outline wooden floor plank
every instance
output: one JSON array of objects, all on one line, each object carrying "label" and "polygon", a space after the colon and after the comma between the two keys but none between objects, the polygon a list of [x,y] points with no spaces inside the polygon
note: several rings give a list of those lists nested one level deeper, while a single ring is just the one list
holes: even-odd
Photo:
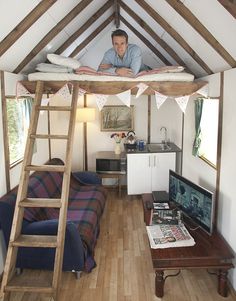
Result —
[{"label": "wooden floor plank", "polygon": [[[116,190],[109,190],[109,195],[108,199],[101,222],[100,235],[95,250],[95,255],[97,266],[90,274],[83,273],[79,280],[75,280],[75,275],[69,272],[64,272],[62,276],[62,281],[59,301],[134,301],[197,301],[201,300],[218,301],[226,300],[229,301],[235,301],[235,297],[231,294],[226,299],[221,297],[217,292],[217,277],[213,275],[208,274],[206,270],[184,270],[176,277],[170,277],[165,280],[164,298],[157,298],[155,295],[155,275],[152,266],[148,239],[143,219],[141,197],[128,197],[122,190],[122,198],[118,197]],[[11,301],[31,300],[32,301],[51,301],[29,293],[22,295],[16,293],[12,293]],[[24,273],[31,275],[38,271],[25,271]],[[175,271],[169,271],[173,275]]]}]

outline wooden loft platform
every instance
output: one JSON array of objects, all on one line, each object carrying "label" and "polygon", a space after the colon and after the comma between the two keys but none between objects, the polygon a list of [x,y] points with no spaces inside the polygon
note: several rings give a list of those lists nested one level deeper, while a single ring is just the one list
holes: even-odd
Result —
[{"label": "wooden loft platform", "polygon": [[[138,89],[136,85],[142,82],[107,81],[69,81],[71,82],[63,81],[44,81],[44,94],[53,94],[58,91],[61,87],[67,83],[73,84],[77,83],[81,89],[83,89],[88,92],[86,93],[103,94],[110,95],[117,94],[130,89],[132,90],[132,94],[136,94]],[[158,82],[150,81],[146,81],[141,83],[148,84],[149,88],[145,90],[143,94],[150,95],[154,94],[156,90],[157,91],[162,94],[170,96],[179,96],[190,95],[196,92],[205,85],[208,83],[205,81],[183,82],[176,82],[172,81],[164,82],[166,81]],[[21,81],[21,83],[30,93],[34,94],[36,87],[36,81]]]}]

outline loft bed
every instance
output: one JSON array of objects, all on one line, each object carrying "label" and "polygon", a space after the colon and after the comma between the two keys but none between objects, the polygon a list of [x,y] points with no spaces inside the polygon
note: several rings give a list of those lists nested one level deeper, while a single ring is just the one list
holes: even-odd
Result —
[{"label": "loft bed", "polygon": [[19,82],[31,93],[34,95],[37,81],[44,81],[44,94],[54,94],[64,85],[68,83],[72,84],[77,83],[81,89],[85,90],[88,94],[99,94],[114,95],[125,91],[131,89],[132,94],[136,94],[138,90],[137,85],[140,83],[144,83],[150,87],[146,89],[143,94],[148,95],[152,95],[156,91],[162,94],[170,96],[181,96],[193,94],[208,83],[205,81],[194,81],[194,76],[185,72],[171,72],[152,74],[146,74],[132,78],[116,76],[102,75],[97,75],[66,73],[56,73],[36,72],[28,75],[28,81],[23,81]]}]

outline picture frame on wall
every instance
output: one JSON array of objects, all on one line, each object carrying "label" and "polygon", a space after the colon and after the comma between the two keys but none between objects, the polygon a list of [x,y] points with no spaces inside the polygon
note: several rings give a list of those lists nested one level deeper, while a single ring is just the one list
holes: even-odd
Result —
[{"label": "picture frame on wall", "polygon": [[129,131],[134,130],[134,106],[129,107],[125,106],[123,106],[117,105],[119,106],[104,106],[102,110],[101,111],[101,131],[113,131],[111,132],[118,131]]}]

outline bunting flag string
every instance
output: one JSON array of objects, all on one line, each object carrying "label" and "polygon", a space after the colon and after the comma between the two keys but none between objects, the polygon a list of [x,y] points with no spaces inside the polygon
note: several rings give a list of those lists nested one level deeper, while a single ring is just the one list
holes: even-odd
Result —
[{"label": "bunting flag string", "polygon": [[159,109],[164,102],[165,102],[168,97],[169,96],[166,96],[156,91],[155,92],[155,96],[157,109]]},{"label": "bunting flag string", "polygon": [[189,99],[191,95],[185,95],[187,96],[176,97],[175,99],[176,101],[183,113],[185,113],[188,102]]},{"label": "bunting flag string", "polygon": [[81,88],[79,88],[78,97],[79,95],[79,97],[84,95],[86,92],[87,91]]},{"label": "bunting flag string", "polygon": [[66,84],[61,88],[54,94],[49,98],[53,98],[57,96],[61,97],[64,101],[66,101],[71,100],[71,96],[70,91],[68,85],[69,84]]},{"label": "bunting flag string", "polygon": [[208,97],[209,91],[209,84],[206,84],[206,85],[200,88],[196,93],[200,94],[206,98]]},{"label": "bunting flag string", "polygon": [[137,86],[138,88],[137,95],[136,93],[136,98],[137,98],[143,94],[143,93],[149,86],[143,83],[139,83]]},{"label": "bunting flag string", "polygon": [[127,106],[130,107],[131,99],[131,89],[128,90],[123,92],[122,92],[118,94],[115,95]]},{"label": "bunting flag string", "polygon": [[19,82],[17,82],[16,89],[16,98],[26,96],[32,96],[32,94]]},{"label": "bunting flag string", "polygon": [[101,111],[107,100],[108,96],[109,95],[98,94],[94,94],[95,96],[95,98],[99,111]]}]

